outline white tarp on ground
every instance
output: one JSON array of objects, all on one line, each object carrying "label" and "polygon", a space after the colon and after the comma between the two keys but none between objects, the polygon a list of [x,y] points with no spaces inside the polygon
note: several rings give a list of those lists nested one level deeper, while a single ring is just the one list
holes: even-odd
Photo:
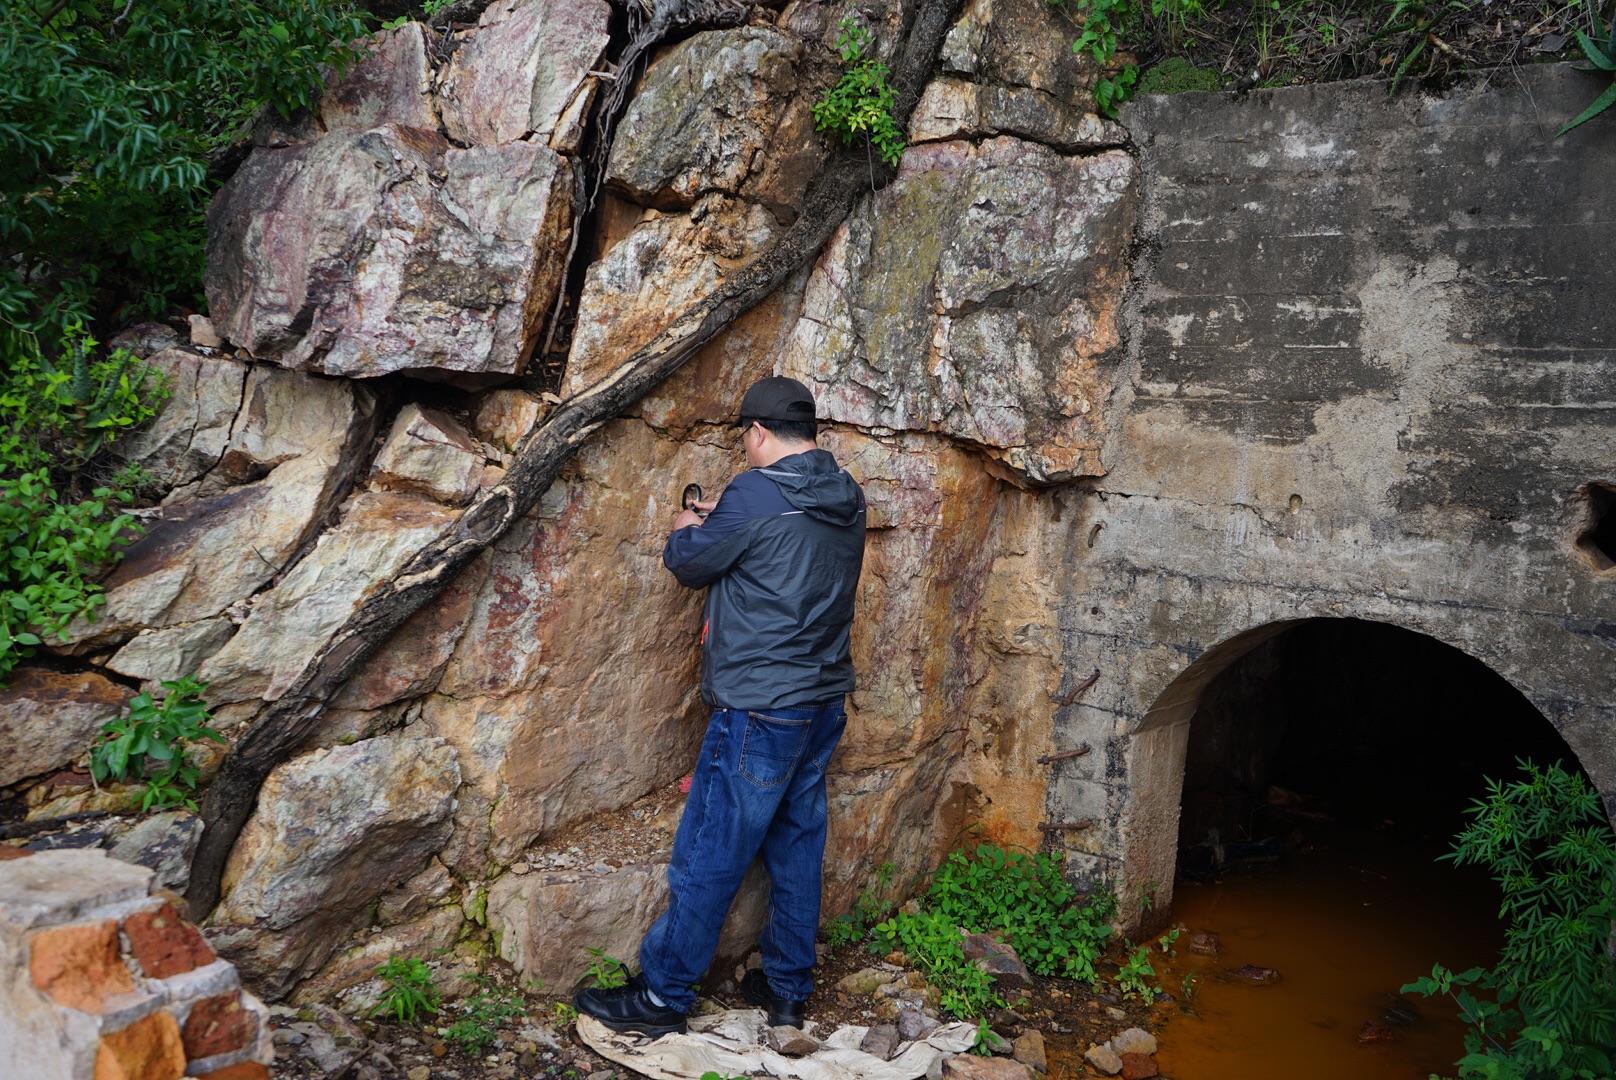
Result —
[{"label": "white tarp on ground", "polygon": [[699,1080],[705,1072],[714,1072],[726,1077],[768,1075],[785,1080],[914,1080],[925,1075],[937,1060],[967,1050],[973,1042],[977,1028],[967,1023],[953,1023],[937,1029],[925,1040],[901,1044],[891,1061],[858,1050],[868,1027],[845,1026],[822,1038],[816,1036],[811,1021],[804,1030],[822,1044],[822,1049],[805,1057],[787,1057],[765,1046],[766,1015],[758,1009],[726,1011],[690,1020],[688,1034],[666,1035],[652,1041],[643,1036],[613,1032],[589,1016],[579,1015],[576,1030],[585,1043],[604,1057],[655,1080]]}]

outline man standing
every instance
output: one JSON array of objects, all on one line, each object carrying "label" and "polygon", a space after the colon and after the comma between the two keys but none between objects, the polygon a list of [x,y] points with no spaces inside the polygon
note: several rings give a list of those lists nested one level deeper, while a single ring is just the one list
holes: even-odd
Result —
[{"label": "man standing", "polygon": [[683,586],[709,589],[702,633],[702,697],[713,710],[669,863],[670,906],[643,938],[639,973],[618,989],[579,991],[575,1007],[614,1029],[658,1035],[683,1030],[696,984],[712,961],[725,916],[752,859],[760,854],[771,878],[770,912],[759,942],[763,968],[747,972],[741,988],[748,1001],[768,1010],[770,1024],[801,1026],[812,985],[827,818],[825,768],[845,726],[844,699],[854,686],[849,640],[866,527],[864,494],[828,451],[818,449],[814,402],[808,388],[794,379],[773,376],[755,383],[743,396],[737,425],[751,470],[734,478],[718,500],[678,514],[663,560]]}]

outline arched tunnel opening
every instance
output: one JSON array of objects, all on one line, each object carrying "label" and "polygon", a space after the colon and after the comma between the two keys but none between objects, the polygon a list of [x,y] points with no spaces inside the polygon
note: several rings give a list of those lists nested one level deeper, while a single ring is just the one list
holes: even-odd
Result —
[{"label": "arched tunnel opening", "polygon": [[[1261,640],[1206,685],[1189,723],[1172,919],[1188,929],[1171,964],[1174,990],[1197,1019],[1197,1038],[1183,1039],[1163,1070],[1186,1078],[1293,1076],[1301,1064],[1312,1078],[1447,1074],[1463,1051],[1463,1031],[1449,1003],[1400,995],[1400,988],[1440,963],[1456,970],[1494,963],[1504,935],[1497,916],[1501,893],[1483,868],[1443,862],[1472,802],[1484,794],[1486,778],[1516,779],[1519,758],[1580,770],[1576,756],[1539,710],[1488,666],[1439,640],[1394,626],[1352,619],[1312,619]],[[1216,938],[1217,954],[1191,952],[1185,947],[1197,932]]]}]

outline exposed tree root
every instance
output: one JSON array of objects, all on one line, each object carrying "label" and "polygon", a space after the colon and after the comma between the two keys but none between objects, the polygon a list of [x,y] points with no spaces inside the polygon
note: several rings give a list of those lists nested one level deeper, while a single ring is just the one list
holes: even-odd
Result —
[{"label": "exposed tree root", "polygon": [[[393,580],[382,584],[315,656],[285,695],[273,701],[230,749],[201,807],[205,828],[191,871],[187,907],[198,922],[218,904],[222,872],[263,782],[317,726],[327,701],[410,616],[438,596],[465,567],[534,507],[565,464],[594,432],[660,384],[711,339],[760,302],[815,256],[872,183],[880,187],[892,179],[893,170],[879,166],[873,173],[865,155],[841,155],[833,160],[810,188],[798,219],[756,260],[731,276],[610,373],[563,402],[524,438],[503,481],[481,492],[450,532],[412,557]],[[919,0],[903,29],[894,60],[895,119],[902,130],[936,62],[936,55],[962,0]],[[665,0],[662,33],[691,19],[677,19]],[[638,56],[657,39],[637,33],[625,56],[639,43]],[[627,89],[614,87],[614,106],[619,111],[626,104]],[[728,10],[700,0],[690,8]]]}]

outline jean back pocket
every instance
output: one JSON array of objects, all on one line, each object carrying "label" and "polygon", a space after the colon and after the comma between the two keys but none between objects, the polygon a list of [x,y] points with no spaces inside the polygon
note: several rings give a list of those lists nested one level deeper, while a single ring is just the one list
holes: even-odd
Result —
[{"label": "jean back pocket", "polygon": [[792,777],[808,739],[812,722],[808,719],[792,719],[775,717],[760,713],[748,712],[738,770],[749,780],[762,787],[777,786]]}]

